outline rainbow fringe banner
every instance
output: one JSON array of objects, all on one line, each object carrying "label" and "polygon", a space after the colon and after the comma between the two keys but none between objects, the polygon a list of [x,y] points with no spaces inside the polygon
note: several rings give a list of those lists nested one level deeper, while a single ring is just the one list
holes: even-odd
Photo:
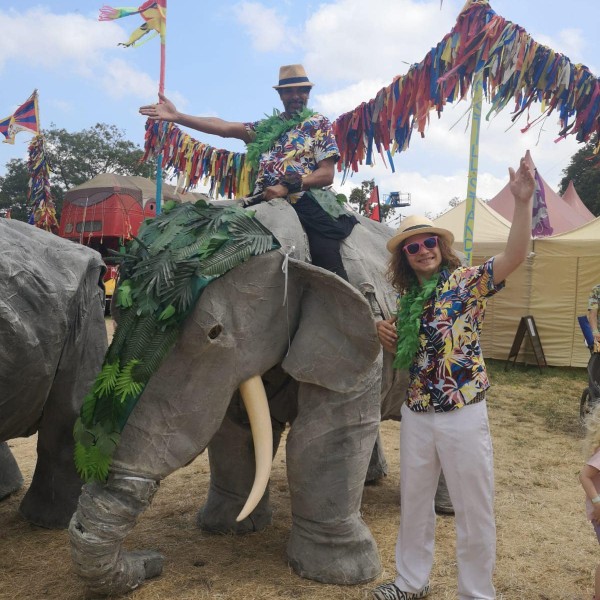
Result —
[{"label": "rainbow fringe banner", "polygon": [[163,124],[159,121],[148,119],[146,125],[144,162],[163,153],[163,168],[173,169],[176,175],[185,174],[184,190],[187,190],[196,185],[202,179],[205,186],[210,182],[210,196],[215,197],[215,194],[228,198],[248,196],[251,191],[251,186],[256,174],[247,161],[245,153],[237,153],[215,148],[195,140],[172,123]]},{"label": "rainbow fringe banner", "polygon": [[49,179],[50,173],[50,167],[47,160],[44,145],[44,137],[39,133],[31,141],[28,150],[28,170],[30,175],[29,190],[29,203],[31,207],[31,212],[29,223],[47,231],[56,233],[58,229],[58,222],[56,218],[56,209],[52,198]]},{"label": "rainbow fringe banner", "polygon": [[[113,20],[133,15],[138,14],[144,19],[145,23],[132,32],[128,41],[118,45],[137,47],[160,34],[162,44],[164,44],[166,33],[166,0],[148,0],[138,7],[113,8],[109,6],[104,6],[100,9],[99,20],[104,21]],[[140,39],[154,30],[154,33],[141,42]]]},{"label": "rainbow fringe banner", "polygon": [[[454,27],[427,55],[421,63],[412,66],[406,75],[396,77],[390,85],[380,90],[374,98],[337,118],[333,126],[341,157],[337,168],[347,176],[349,169],[356,173],[360,164],[374,165],[373,153],[378,152],[385,162],[385,154],[393,167],[392,154],[408,149],[413,128],[423,136],[432,109],[440,114],[446,104],[466,98],[476,73],[481,71],[484,94],[491,104],[486,121],[492,112],[499,113],[510,101],[514,102],[513,122],[524,113],[528,114],[527,125],[520,131],[525,132],[543,117],[549,116],[556,109],[561,125],[557,141],[574,134],[578,142],[587,142],[595,132],[600,133],[600,80],[583,65],[573,65],[567,57],[534,41],[523,28],[497,15],[486,0],[475,0],[460,14]],[[541,115],[532,121],[528,117],[533,102],[541,102]],[[600,150],[600,136],[595,152]]]}]

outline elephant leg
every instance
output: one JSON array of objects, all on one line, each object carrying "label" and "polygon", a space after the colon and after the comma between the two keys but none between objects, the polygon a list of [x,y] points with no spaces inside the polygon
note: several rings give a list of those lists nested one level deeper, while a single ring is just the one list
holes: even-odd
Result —
[{"label": "elephant leg", "polygon": [[446,515],[454,515],[454,509],[451,501],[443,471],[442,471],[439,479],[435,497],[435,507],[436,513]]},{"label": "elephant leg", "polygon": [[[287,549],[290,564],[300,576],[330,584],[356,584],[373,579],[380,573],[381,567],[375,540],[360,515],[360,506],[366,473],[378,431],[380,407],[379,389],[341,394],[312,385],[301,385],[298,401],[299,413],[292,425],[287,441],[287,465],[292,504],[292,527]],[[374,363],[369,378],[379,372],[380,364]]]},{"label": "elephant leg", "polygon": [[23,484],[23,478],[19,468],[6,442],[0,442],[0,500],[4,499],[21,488]]},{"label": "elephant leg", "polygon": [[[37,460],[32,482],[19,508],[22,515],[33,524],[49,528],[66,528],[77,504],[82,482],[76,471],[73,458],[74,448],[73,427],[85,395],[89,390],[100,367],[106,348],[106,332],[97,289],[97,282],[89,282],[92,297],[84,301],[79,326],[66,343],[38,428]],[[94,302],[98,310],[93,310]]]},{"label": "elephant leg", "polygon": [[[203,530],[215,533],[234,533],[239,534],[262,530],[272,522],[272,510],[270,505],[268,488],[257,506],[247,518],[240,522],[236,522],[236,518],[246,502],[254,480],[255,465],[252,435],[249,424],[231,416],[233,412],[240,412],[238,407],[234,411],[230,408],[219,430],[212,439],[208,447],[210,468],[210,484],[206,502],[199,512],[197,518],[197,525]],[[276,452],[284,426],[273,421],[273,447]],[[237,393],[231,406],[237,406]]]},{"label": "elephant leg", "polygon": [[377,437],[370,460],[365,481],[365,485],[370,485],[374,484],[388,475],[388,467],[383,448],[380,431],[377,436]]},{"label": "elephant leg", "polygon": [[138,517],[149,505],[159,485],[156,481],[137,477],[125,477],[111,476],[107,484],[92,483],[84,485],[76,511],[71,520],[69,530],[74,572],[83,579],[86,585],[86,597],[92,597],[124,594],[136,588],[146,579],[158,576],[162,573],[163,557],[156,551],[125,552],[122,548],[122,542],[134,526]]}]

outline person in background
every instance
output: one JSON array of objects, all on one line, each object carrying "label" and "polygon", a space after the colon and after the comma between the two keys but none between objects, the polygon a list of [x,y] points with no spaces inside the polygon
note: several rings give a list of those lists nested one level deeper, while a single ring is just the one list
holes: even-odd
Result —
[{"label": "person in background", "polygon": [[600,284],[597,284],[591,291],[588,301],[588,311],[587,315],[588,321],[591,327],[594,338],[594,352],[600,352],[600,317],[599,313],[600,295]]},{"label": "person in background", "polygon": [[457,536],[458,596],[459,600],[491,600],[496,597],[492,579],[495,562],[495,542],[493,454],[487,414],[486,395],[489,384],[479,339],[486,301],[504,286],[504,281],[526,258],[530,241],[534,177],[523,157],[518,170],[509,169],[510,189],[515,200],[515,210],[507,243],[503,252],[479,266],[463,267],[452,249],[453,234],[424,217],[412,216],[403,220],[397,232],[386,244],[391,254],[388,275],[399,295],[397,317],[377,323],[378,335],[385,350],[395,354],[394,367],[408,369],[410,376],[407,398],[401,410],[400,464],[401,516],[396,548],[397,579],[373,590],[372,597],[377,600],[410,600],[424,598],[429,594],[429,577],[433,562],[435,523],[434,497],[439,476],[443,469],[455,514]]},{"label": "person in background", "polygon": [[286,198],[295,210],[307,234],[313,264],[327,269],[348,280],[340,255],[340,244],[351,232],[357,222],[357,218],[341,209],[333,193],[322,190],[333,183],[335,164],[340,156],[330,123],[326,117],[307,108],[310,93],[314,84],[310,82],[302,65],[282,65],[279,74],[279,83],[275,87],[285,110],[261,121],[243,123],[226,121],[219,118],[194,116],[180,113],[172,102],[159,93],[160,103],[142,106],[139,112],[150,118],[177,123],[205,133],[227,138],[238,138],[247,144],[247,159],[252,163],[257,162],[258,171],[253,196],[260,195],[262,200],[267,201],[277,198]]},{"label": "person in background", "polygon": [[[586,434],[583,442],[584,454],[586,462],[580,472],[579,479],[586,495],[586,513],[594,528],[598,540],[600,543],[600,405],[597,405],[587,417],[585,423]],[[595,591],[594,600],[600,600],[600,564],[596,567],[595,576]]]}]

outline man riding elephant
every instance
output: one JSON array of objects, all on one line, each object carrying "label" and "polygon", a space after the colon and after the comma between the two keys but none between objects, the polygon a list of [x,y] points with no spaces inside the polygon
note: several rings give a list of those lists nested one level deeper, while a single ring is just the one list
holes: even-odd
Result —
[{"label": "man riding elephant", "polygon": [[356,218],[343,210],[335,200],[335,194],[321,190],[333,184],[335,164],[340,156],[330,123],[326,117],[306,108],[313,84],[309,80],[301,64],[281,66],[278,85],[273,86],[278,92],[285,111],[260,121],[244,123],[226,121],[218,118],[193,116],[180,113],[172,102],[159,93],[161,103],[140,107],[140,113],[151,118],[178,123],[204,133],[242,140],[247,146],[247,157],[251,164],[257,164],[258,170],[253,194],[266,202],[275,198],[285,198],[295,210],[308,238],[312,263],[349,280],[340,255],[340,241],[348,236],[357,222]]}]

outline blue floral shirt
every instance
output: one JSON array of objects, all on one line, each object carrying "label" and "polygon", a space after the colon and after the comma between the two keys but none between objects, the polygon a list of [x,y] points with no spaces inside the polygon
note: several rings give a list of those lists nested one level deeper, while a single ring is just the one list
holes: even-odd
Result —
[{"label": "blue floral shirt", "polygon": [[[286,173],[297,172],[304,176],[316,170],[318,163],[327,158],[339,159],[339,152],[332,129],[330,121],[323,115],[316,113],[282,135],[270,151],[261,154],[254,193],[258,193],[266,187],[277,185]],[[250,123],[245,123],[246,130],[252,134],[261,121]],[[293,203],[301,196],[302,192],[288,195],[288,200]]]},{"label": "blue floral shirt", "polygon": [[473,401],[479,393],[483,392],[490,386],[480,345],[480,334],[487,299],[504,287],[504,282],[496,286],[493,281],[493,258],[479,267],[459,267],[451,273],[443,270],[435,292],[425,304],[420,327],[420,346],[409,370],[410,376],[407,404],[410,409],[416,412],[423,412],[432,409],[437,412],[445,412],[463,407]]}]

